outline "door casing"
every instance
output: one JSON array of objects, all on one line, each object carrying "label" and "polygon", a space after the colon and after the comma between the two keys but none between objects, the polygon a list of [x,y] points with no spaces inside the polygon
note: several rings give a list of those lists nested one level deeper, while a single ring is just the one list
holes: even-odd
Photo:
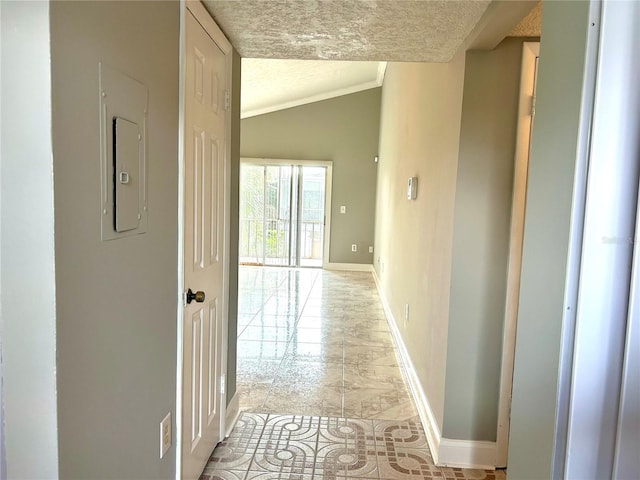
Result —
[{"label": "door casing", "polygon": [[540,46],[539,42],[523,42],[523,49],[516,143],[509,250],[508,259],[507,286],[503,335],[496,447],[496,467],[506,467],[507,463],[512,385],[515,350],[516,331],[522,258],[528,167],[532,126],[535,113],[535,82],[537,62]]}]

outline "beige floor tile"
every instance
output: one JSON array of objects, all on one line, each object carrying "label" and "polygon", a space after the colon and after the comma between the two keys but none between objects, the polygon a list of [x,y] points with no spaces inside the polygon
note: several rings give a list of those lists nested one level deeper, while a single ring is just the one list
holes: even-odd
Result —
[{"label": "beige floor tile", "polygon": [[236,390],[239,396],[239,407],[241,411],[258,413],[261,412],[269,391],[271,387],[271,383],[242,383],[238,382],[236,386]]},{"label": "beige floor tile", "polygon": [[254,325],[252,324],[247,326],[239,337],[239,340],[243,341],[245,340],[271,342],[288,342],[294,333],[295,331],[295,324],[290,325],[270,326]]},{"label": "beige floor tile", "polygon": [[343,412],[344,416],[350,418],[383,418],[385,412],[392,410],[411,401],[406,391],[397,388],[383,389],[364,388],[362,389],[345,389],[344,393]]},{"label": "beige floor tile", "polygon": [[394,348],[388,347],[354,345],[349,343],[344,345],[344,360],[345,364],[381,365],[400,365]]},{"label": "beige floor tile", "polygon": [[316,388],[323,387],[343,387],[343,367],[341,364],[327,363],[316,363],[293,360],[290,360],[282,364],[278,371],[274,384],[274,390],[288,390],[301,391],[310,387]]},{"label": "beige floor tile", "polygon": [[282,360],[277,360],[273,361],[269,360],[259,360],[247,358],[240,358],[237,363],[237,382],[245,384],[272,383],[275,379],[277,372],[280,367]]},{"label": "beige floor tile", "polygon": [[299,343],[291,342],[286,352],[284,359],[288,361],[292,360],[314,362],[343,363],[343,348],[342,344],[325,345],[318,343]]},{"label": "beige floor tile", "polygon": [[372,346],[390,348],[394,348],[394,344],[391,335],[386,332],[361,330],[356,331],[346,331],[344,335],[344,341],[345,345],[362,346]]},{"label": "beige floor tile", "polygon": [[279,390],[270,394],[264,402],[263,411],[274,414],[281,414],[284,412],[293,412],[306,415],[342,417],[342,392],[341,388],[323,387],[314,388],[310,387],[305,389],[292,391],[285,391]]},{"label": "beige floor tile", "polygon": [[282,327],[284,326],[293,328],[296,325],[297,317],[296,315],[268,315],[261,312],[254,316],[250,325],[253,327],[261,326],[268,327]]},{"label": "beige floor tile", "polygon": [[284,356],[289,342],[274,342],[250,340],[239,340],[237,344],[237,358],[239,359],[244,358],[261,360],[265,361],[282,359]]},{"label": "beige floor tile", "polygon": [[405,388],[401,367],[397,366],[377,365],[359,363],[344,369],[344,380],[346,388],[393,388],[397,387]]}]

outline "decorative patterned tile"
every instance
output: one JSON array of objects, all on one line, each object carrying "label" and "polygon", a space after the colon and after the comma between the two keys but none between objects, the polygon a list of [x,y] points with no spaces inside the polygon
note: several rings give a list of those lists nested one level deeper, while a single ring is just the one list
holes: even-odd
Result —
[{"label": "decorative patterned tile", "polygon": [[243,480],[246,476],[246,472],[242,471],[232,472],[234,471],[222,471],[208,472],[205,470],[200,477],[199,480]]},{"label": "decorative patterned tile", "polygon": [[311,443],[307,443],[300,441],[290,441],[271,437],[261,440],[255,453],[251,467],[252,471],[276,472],[280,474],[313,475],[316,457],[315,442]]},{"label": "decorative patterned tile", "polygon": [[355,444],[362,446],[366,445],[375,446],[375,439],[374,426],[372,421],[359,419],[352,419],[329,417],[324,417],[320,419],[320,424],[318,441],[324,443],[345,444],[343,445]]},{"label": "decorative patterned tile", "polygon": [[454,468],[442,467],[441,470],[443,473],[444,479],[469,480],[506,480],[506,474],[504,470],[487,471],[483,470]]},{"label": "decorative patterned tile", "polygon": [[378,471],[377,458],[375,446],[365,446],[359,449],[357,444],[347,444],[349,445],[330,443],[319,443],[317,453],[314,475],[328,480],[334,479],[338,476],[345,476],[353,478],[378,478]]},{"label": "decorative patterned tile", "polygon": [[381,479],[443,479],[443,474],[439,468],[435,466],[427,449],[406,449],[396,448],[392,443],[384,452],[379,455],[378,460]]},{"label": "decorative patterned tile", "polygon": [[419,448],[423,448],[427,449],[426,437],[421,423],[418,417],[404,420],[405,421],[391,420],[386,420],[382,421],[378,420],[373,420],[376,443],[380,445],[385,445],[392,444],[400,448],[408,448],[412,449]]},{"label": "decorative patterned tile", "polygon": [[246,480],[308,480],[312,480],[314,475],[304,474],[287,473],[263,472],[255,472],[251,471],[247,473]]},{"label": "decorative patterned tile", "polygon": [[317,441],[318,434],[320,426],[320,418],[313,416],[279,415],[269,415],[268,419],[265,425],[264,432],[265,437],[273,440],[298,441],[310,443]]}]

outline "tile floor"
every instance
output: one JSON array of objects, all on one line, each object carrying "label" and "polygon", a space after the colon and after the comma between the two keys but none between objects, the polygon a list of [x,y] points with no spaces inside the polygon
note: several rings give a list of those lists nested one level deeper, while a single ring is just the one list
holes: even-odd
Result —
[{"label": "tile floor", "polygon": [[242,413],[232,435],[216,447],[200,480],[239,479],[385,479],[421,478],[426,479],[507,479],[504,472],[435,467],[431,457],[417,412],[408,391],[372,276],[365,273],[259,267],[240,267],[239,276],[238,362],[237,383]]},{"label": "tile floor", "polygon": [[239,277],[237,389],[240,393],[241,410],[258,413],[293,413],[309,415],[360,418],[403,419],[418,415],[405,384],[381,303],[371,274],[356,272],[333,272],[314,269],[296,269],[241,267]]}]

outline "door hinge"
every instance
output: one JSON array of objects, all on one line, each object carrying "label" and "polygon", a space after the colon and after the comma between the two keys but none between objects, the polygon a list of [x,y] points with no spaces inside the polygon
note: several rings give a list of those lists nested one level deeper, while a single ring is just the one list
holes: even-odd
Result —
[{"label": "door hinge", "polygon": [[225,109],[226,111],[230,110],[231,105],[231,101],[230,94],[229,90],[225,90],[225,100],[224,98],[225,105]]},{"label": "door hinge", "polygon": [[222,374],[220,378],[220,394],[223,395],[225,394],[226,384],[226,375],[224,374]]},{"label": "door hinge", "polygon": [[533,118],[535,116],[536,104],[536,96],[532,94],[531,99],[530,110],[530,114]]}]

